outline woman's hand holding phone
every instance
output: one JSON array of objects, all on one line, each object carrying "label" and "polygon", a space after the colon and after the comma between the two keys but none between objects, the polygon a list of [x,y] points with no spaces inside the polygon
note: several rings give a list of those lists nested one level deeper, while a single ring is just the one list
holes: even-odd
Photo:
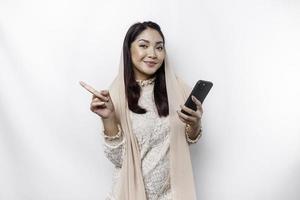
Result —
[{"label": "woman's hand holding phone", "polygon": [[[193,96],[192,95],[192,100],[195,104],[197,109],[196,110],[196,111],[184,105],[180,105],[181,108],[184,113],[178,110],[177,112],[180,120],[184,123],[190,125],[194,131],[195,130],[200,129],[201,125],[201,119],[203,114],[203,110],[201,102]],[[185,114],[186,113],[188,114]]]},{"label": "woman's hand holding phone", "polygon": [[180,105],[181,109],[181,111],[177,111],[179,117],[181,121],[191,126],[191,127],[194,131],[192,132],[197,133],[201,128],[201,120],[203,112],[202,104],[213,85],[213,83],[209,81],[199,80],[194,87],[191,93],[187,99],[184,105]]}]

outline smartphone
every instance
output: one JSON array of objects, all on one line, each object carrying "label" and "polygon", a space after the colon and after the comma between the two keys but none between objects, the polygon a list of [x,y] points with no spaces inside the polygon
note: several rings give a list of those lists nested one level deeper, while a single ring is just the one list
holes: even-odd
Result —
[{"label": "smartphone", "polygon": [[[197,81],[197,82],[192,90],[192,91],[185,103],[185,106],[195,111],[197,110],[196,104],[194,103],[192,99],[192,95],[196,97],[202,104],[213,85],[213,83],[209,81],[201,80]],[[191,115],[183,110],[181,110],[181,112],[187,115]]]}]

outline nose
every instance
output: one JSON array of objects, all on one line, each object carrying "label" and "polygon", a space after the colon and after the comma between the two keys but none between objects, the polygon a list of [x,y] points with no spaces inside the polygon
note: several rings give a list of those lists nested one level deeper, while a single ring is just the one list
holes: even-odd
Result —
[{"label": "nose", "polygon": [[148,55],[149,58],[156,58],[157,56],[154,48],[149,48]]}]

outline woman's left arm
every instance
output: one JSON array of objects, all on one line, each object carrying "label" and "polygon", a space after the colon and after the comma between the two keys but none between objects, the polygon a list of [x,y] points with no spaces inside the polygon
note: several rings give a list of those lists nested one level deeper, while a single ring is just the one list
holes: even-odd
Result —
[{"label": "woman's left arm", "polygon": [[190,116],[185,114],[178,110],[177,112],[180,119],[180,120],[186,124],[186,134],[188,143],[196,143],[202,135],[202,127],[201,120],[203,112],[202,104],[201,103],[198,99],[193,96],[192,95],[192,99],[196,105],[197,109],[196,111],[193,110],[189,108],[184,105],[180,105],[181,109],[190,114]]}]

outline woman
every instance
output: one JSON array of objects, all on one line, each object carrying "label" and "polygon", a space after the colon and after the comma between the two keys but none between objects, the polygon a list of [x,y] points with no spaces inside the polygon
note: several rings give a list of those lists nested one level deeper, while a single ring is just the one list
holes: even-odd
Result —
[{"label": "woman", "polygon": [[[93,93],[90,110],[102,117],[105,155],[115,165],[114,185],[107,199],[126,200],[163,200],[167,199],[178,200],[196,200],[196,195],[192,169],[188,145],[198,141],[201,136],[201,119],[203,111],[200,101],[195,98],[193,100],[197,106],[197,111],[193,111],[183,105],[192,89],[176,76],[172,69],[168,67],[164,36],[159,26],[153,22],[134,23],[128,30],[124,40],[118,75],[111,85],[109,90],[96,91],[90,86],[82,82],[80,84]],[[178,111],[184,109],[190,116]]]}]

